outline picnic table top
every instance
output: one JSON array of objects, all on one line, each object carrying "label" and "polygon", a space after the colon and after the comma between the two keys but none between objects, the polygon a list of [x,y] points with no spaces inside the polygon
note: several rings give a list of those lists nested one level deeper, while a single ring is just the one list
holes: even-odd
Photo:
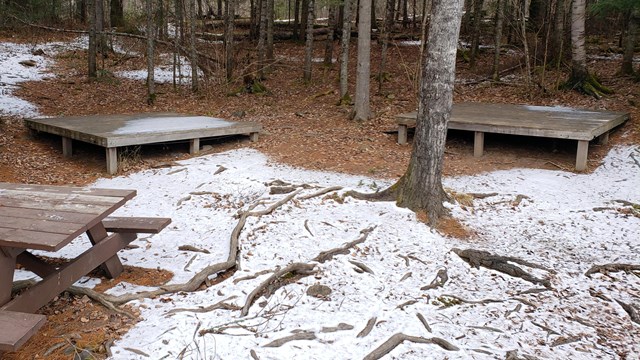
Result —
[{"label": "picnic table top", "polygon": [[85,232],[136,195],[136,190],[96,189],[89,189],[77,187],[70,187],[0,183],[0,247],[7,247],[53,251],[57,251],[66,245],[79,235]]}]

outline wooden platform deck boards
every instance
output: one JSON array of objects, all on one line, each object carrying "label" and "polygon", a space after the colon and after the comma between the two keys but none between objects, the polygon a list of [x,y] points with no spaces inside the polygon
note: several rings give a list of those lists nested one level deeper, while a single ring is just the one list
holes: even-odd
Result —
[{"label": "wooden platform deck boards", "polygon": [[[448,129],[474,131],[474,156],[482,156],[484,148],[484,133],[492,133],[578,140],[575,170],[582,171],[587,169],[588,146],[590,140],[597,138],[602,143],[606,143],[608,139],[608,134],[610,130],[622,124],[629,119],[629,113],[593,110],[577,109],[559,106],[542,106],[480,103],[454,103]],[[407,128],[415,126],[417,113],[413,112],[396,116],[396,121],[398,125],[398,144],[407,144]]]},{"label": "wooden platform deck boards", "polygon": [[72,139],[94,144],[106,148],[107,170],[109,174],[115,174],[117,170],[117,147],[139,145],[186,140],[190,141],[190,153],[194,154],[199,152],[201,138],[208,138],[232,135],[249,134],[251,141],[257,141],[259,133],[262,129],[260,124],[252,122],[236,122],[205,116],[195,116],[173,113],[144,113],[125,115],[100,115],[51,118],[41,118],[25,120],[25,125],[32,129],[61,136],[63,153],[66,157],[72,155]]}]

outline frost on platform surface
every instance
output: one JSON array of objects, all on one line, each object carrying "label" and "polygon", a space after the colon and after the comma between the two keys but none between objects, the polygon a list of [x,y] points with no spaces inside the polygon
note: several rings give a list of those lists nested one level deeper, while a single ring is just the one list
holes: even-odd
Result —
[{"label": "frost on platform surface", "polygon": [[[583,275],[592,265],[607,263],[638,263],[640,219],[629,214],[619,200],[640,203],[638,184],[640,149],[636,147],[616,147],[593,174],[521,169],[448,179],[445,185],[458,192],[496,194],[474,202],[474,207],[449,206],[453,214],[478,233],[477,239],[465,240],[446,238],[416,220],[414,213],[386,202],[374,203],[326,195],[306,200],[300,197],[318,189],[307,189],[268,216],[249,217],[240,237],[241,269],[224,282],[197,292],[176,294],[138,301],[144,319],[112,347],[114,359],[146,358],[138,350],[153,358],[175,358],[182,352],[187,359],[249,358],[251,349],[262,359],[361,359],[394,334],[442,338],[460,349],[452,352],[433,344],[403,343],[390,352],[389,358],[414,359],[453,359],[504,358],[509,350],[543,359],[634,358],[640,351],[640,325],[632,323],[617,301],[639,304],[640,277],[631,273]],[[230,235],[237,222],[237,212],[262,199],[269,205],[287,195],[269,195],[268,183],[275,180],[321,187],[336,185],[368,192],[391,184],[359,176],[301,170],[273,163],[256,150],[242,149],[183,161],[178,168],[149,170],[124,177],[98,180],[94,187],[135,188],[139,194],[115,215],[170,216],[174,222],[159,234],[135,241],[141,247],[121,253],[125,264],[170,270],[176,274],[171,283],[183,283],[206,266],[226,260]],[[365,242],[317,266],[318,272],[279,289],[270,298],[259,297],[243,319],[238,311],[220,309],[199,313],[189,311],[167,314],[174,308],[200,309],[221,301],[243,307],[246,296],[271,274],[241,281],[234,280],[295,262],[310,262],[317,254],[357,239],[364,228],[376,226]],[[547,267],[550,271],[519,265],[533,276],[551,280],[551,290],[484,267],[472,268],[450,249],[454,248],[487,250],[498,255],[514,257]],[[265,347],[269,342],[303,331],[310,340],[295,340],[278,347]],[[308,287],[315,284],[327,285],[333,292],[322,299],[306,295]],[[449,280],[441,287],[425,290],[441,268],[447,270]],[[112,294],[145,290],[131,284],[112,288]],[[378,320],[367,337],[356,336],[374,316]],[[82,238],[63,250],[70,253],[82,251]],[[180,245],[192,245],[210,253],[178,251]],[[353,261],[366,265],[372,272],[357,272]],[[432,332],[417,318],[421,313]],[[200,337],[198,331],[208,329],[210,333]],[[215,174],[221,165],[228,170]]]}]

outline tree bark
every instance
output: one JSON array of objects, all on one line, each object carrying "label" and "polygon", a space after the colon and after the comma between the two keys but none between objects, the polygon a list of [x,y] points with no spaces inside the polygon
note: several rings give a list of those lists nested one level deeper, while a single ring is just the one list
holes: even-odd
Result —
[{"label": "tree bark", "polygon": [[102,1],[100,0],[87,0],[89,9],[89,33],[88,56],[88,77],[91,79],[97,77],[97,47],[96,24],[96,1]]},{"label": "tree bark", "polygon": [[199,90],[198,71],[198,57],[196,45],[196,0],[189,0],[190,12],[190,47],[191,53],[190,57],[192,78],[191,81],[192,87],[192,91],[196,92]]},{"label": "tree bark", "polygon": [[427,50],[419,97],[418,113],[414,141],[414,146],[407,171],[398,182],[390,188],[396,195],[397,205],[417,211],[425,211],[430,225],[435,225],[440,217],[446,213],[443,203],[447,197],[442,185],[442,170],[447,128],[452,106],[456,59],[457,45],[461,21],[463,0],[433,0],[428,33]]},{"label": "tree bark", "polygon": [[571,79],[574,81],[583,81],[587,79],[588,73],[586,62],[585,37],[585,30],[586,0],[573,0],[572,4],[571,21],[572,64]]},{"label": "tree bark", "polygon": [[233,38],[234,28],[235,10],[235,6],[236,0],[225,0],[225,27],[224,36],[225,58],[225,64],[226,78],[229,83],[232,80],[233,76],[234,61],[233,60],[233,48],[234,42]]},{"label": "tree bark", "polygon": [[308,3],[307,14],[307,19],[305,51],[305,57],[303,79],[305,83],[309,83],[311,80],[312,65],[313,43],[313,32],[314,14],[315,0],[304,0]]},{"label": "tree bark", "polygon": [[266,47],[267,33],[266,35],[267,27],[267,6],[268,0],[260,0],[260,12],[259,10],[260,17],[258,39],[258,44],[257,49],[258,53],[257,74],[258,80],[261,81],[265,79],[264,70],[266,63]]},{"label": "tree bark", "polygon": [[340,104],[346,103],[350,105],[350,100],[348,96],[348,70],[349,48],[351,29],[351,16],[352,0],[345,0],[343,7],[343,21],[342,25],[341,48],[340,75]]},{"label": "tree bark", "polygon": [[556,5],[555,23],[553,35],[553,41],[552,60],[555,66],[559,67],[562,62],[564,55],[564,35],[565,13],[565,0],[557,0]]},{"label": "tree bark", "polygon": [[635,46],[640,20],[640,8],[635,8],[632,12],[630,16],[628,25],[627,38],[625,46],[621,68],[621,74],[626,75],[632,75],[635,73],[633,67],[633,59]]},{"label": "tree bark", "polygon": [[273,37],[274,33],[274,0],[267,0],[267,9],[266,46],[266,59],[270,64],[274,59],[274,41]]},{"label": "tree bark", "polygon": [[324,64],[326,66],[331,66],[333,59],[333,47],[335,26],[337,15],[337,5],[329,5],[328,30],[327,38],[325,43]]},{"label": "tree bark", "polygon": [[110,0],[110,10],[111,26],[116,27],[120,27],[124,26],[124,15],[123,4],[122,0]]},{"label": "tree bark", "polygon": [[154,53],[155,25],[153,16],[154,12],[153,0],[146,0],[146,17],[147,47],[146,51],[147,61],[147,103],[151,106],[155,101],[156,96],[154,82]]},{"label": "tree bark", "polygon": [[482,18],[482,11],[484,0],[475,0],[474,3],[473,26],[472,35],[472,39],[470,53],[470,67],[475,68],[476,63],[476,59],[479,48],[480,31],[480,27]]},{"label": "tree bark", "polygon": [[395,4],[395,0],[387,0],[386,2],[383,27],[381,37],[382,37],[381,58],[379,70],[378,75],[378,91],[381,92],[385,76],[385,72],[389,39],[393,24],[393,20]]},{"label": "tree bark", "polygon": [[497,0],[496,18],[495,25],[495,35],[494,42],[495,50],[494,54],[493,71],[492,79],[495,81],[499,81],[500,79],[499,67],[500,63],[500,51],[501,45],[502,33],[504,14],[504,8],[506,0]]},{"label": "tree bark", "polygon": [[300,39],[300,10],[301,0],[294,0],[294,14],[293,35],[293,39],[296,40]]},{"label": "tree bark", "polygon": [[370,102],[370,64],[371,32],[371,12],[372,0],[360,0],[358,28],[358,43],[356,81],[355,104],[353,119],[357,121],[362,121],[367,120],[371,117]]}]

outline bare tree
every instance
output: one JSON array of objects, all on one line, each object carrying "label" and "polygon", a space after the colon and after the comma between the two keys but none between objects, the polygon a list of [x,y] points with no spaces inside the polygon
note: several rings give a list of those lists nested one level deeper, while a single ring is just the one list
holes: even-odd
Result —
[{"label": "bare tree", "polygon": [[260,10],[259,12],[260,16],[259,25],[258,40],[257,49],[258,53],[257,70],[257,76],[259,81],[265,80],[266,52],[267,30],[267,17],[268,19],[267,10],[267,6],[268,0],[260,0]]},{"label": "bare tree", "polygon": [[476,64],[476,59],[479,48],[479,42],[480,38],[482,14],[484,2],[484,0],[474,0],[474,5],[472,38],[470,53],[470,67],[474,68]]},{"label": "bare tree", "polygon": [[198,71],[198,55],[196,45],[196,0],[189,0],[190,14],[190,53],[191,51],[190,57],[192,77],[192,91],[196,92],[199,90]]},{"label": "bare tree", "polygon": [[362,121],[367,120],[371,117],[370,102],[370,65],[371,33],[371,12],[372,0],[360,0],[358,28],[358,42],[356,80],[355,105],[353,115],[353,119],[357,121]]},{"label": "bare tree", "polygon": [[431,8],[431,19],[429,23],[427,49],[420,89],[417,121],[413,149],[408,168],[398,182],[382,192],[371,195],[354,194],[358,197],[385,200],[395,200],[398,206],[407,207],[417,212],[425,211],[430,225],[435,225],[440,217],[447,213],[443,203],[448,197],[442,186],[442,170],[447,128],[452,106],[456,55],[462,12],[463,0],[433,0]]},{"label": "bare tree", "polygon": [[235,10],[236,0],[225,0],[225,22],[224,37],[225,59],[225,63],[226,77],[227,81],[231,81],[233,76],[233,70],[234,64],[233,57],[233,53],[234,37],[233,39],[234,28]]},{"label": "bare tree", "polygon": [[378,75],[378,91],[382,92],[382,86],[386,75],[385,72],[386,66],[388,45],[391,31],[392,30],[394,15],[395,0],[387,0],[386,3],[384,17],[384,21],[381,35],[382,39],[381,58]]},{"label": "bare tree", "polygon": [[341,42],[340,80],[340,104],[346,104],[350,105],[351,101],[350,97],[348,95],[348,70],[349,48],[351,29],[351,16],[352,0],[344,0],[343,9],[343,18]]},{"label": "bare tree", "polygon": [[328,30],[325,46],[324,63],[325,66],[331,66],[333,59],[333,48],[334,36],[336,20],[337,7],[334,3],[329,5]]},{"label": "bare tree", "polygon": [[625,75],[631,75],[635,74],[633,67],[633,60],[636,40],[639,30],[638,30],[640,22],[640,6],[636,7],[638,8],[633,9],[630,15],[627,34],[627,38],[625,46],[621,68],[621,73]]},{"label": "bare tree", "polygon": [[266,36],[266,59],[270,64],[274,59],[274,41],[273,37],[274,33],[274,0],[267,0],[267,13]]},{"label": "bare tree", "polygon": [[303,5],[305,2],[308,4],[307,15],[307,19],[305,51],[305,59],[304,64],[303,79],[306,84],[311,81],[312,64],[313,46],[313,27],[315,16],[314,17],[315,0],[304,0]]},{"label": "bare tree", "polygon": [[88,56],[88,78],[97,78],[97,48],[96,25],[96,1],[102,1],[100,0],[87,0],[89,9],[89,33]]},{"label": "bare tree", "polygon": [[[151,106],[155,101],[156,96],[154,82],[154,53],[155,25],[153,16],[154,12],[153,0],[146,0],[146,24],[147,46],[146,54],[147,58],[147,103]],[[96,0],[101,1],[103,0]]]},{"label": "bare tree", "polygon": [[564,37],[565,13],[565,0],[557,0],[556,5],[555,24],[554,28],[552,46],[553,50],[551,53],[551,59],[554,64],[559,67],[561,63],[564,56]]},{"label": "bare tree", "polygon": [[502,35],[503,22],[504,16],[504,9],[506,0],[497,0],[497,4],[495,26],[495,32],[494,45],[495,47],[493,67],[493,73],[492,78],[495,82],[500,80],[499,64]]}]

